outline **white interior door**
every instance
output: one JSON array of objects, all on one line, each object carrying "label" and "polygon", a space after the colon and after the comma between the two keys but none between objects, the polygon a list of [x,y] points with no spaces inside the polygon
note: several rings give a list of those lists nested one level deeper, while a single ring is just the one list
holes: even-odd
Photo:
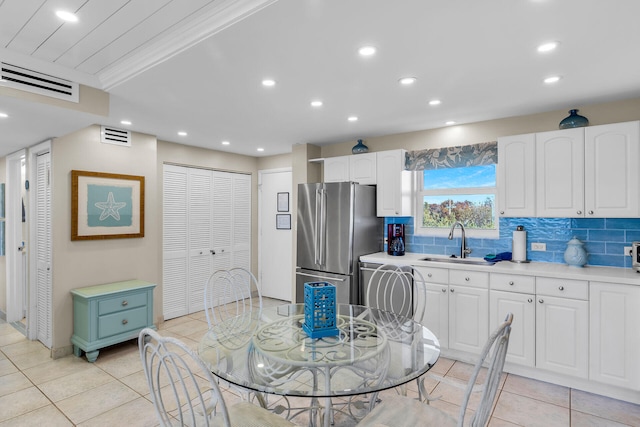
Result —
[{"label": "white interior door", "polygon": [[6,161],[7,168],[6,175],[5,200],[5,226],[6,282],[7,322],[18,322],[24,318],[23,308],[26,301],[24,289],[26,276],[23,267],[24,260],[23,241],[26,240],[23,234],[22,211],[22,190],[24,186],[23,170],[27,153],[23,150],[7,156]]},{"label": "white interior door", "polygon": [[[261,285],[262,296],[288,301],[292,301],[293,277],[292,253],[293,249],[293,235],[291,229],[279,229],[276,225],[276,215],[292,215],[292,173],[290,169],[284,170],[259,171],[259,281]],[[286,207],[284,202],[285,198],[287,200]]]},{"label": "white interior door", "polygon": [[50,152],[36,156],[36,172],[37,176],[36,185],[35,208],[36,233],[35,237],[36,263],[36,295],[37,339],[50,349],[52,344],[52,285],[51,262],[51,162]]}]

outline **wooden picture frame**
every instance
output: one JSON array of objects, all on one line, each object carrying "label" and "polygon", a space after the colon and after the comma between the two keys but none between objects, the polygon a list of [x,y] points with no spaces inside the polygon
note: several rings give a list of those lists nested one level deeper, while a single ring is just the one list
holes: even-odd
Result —
[{"label": "wooden picture frame", "polygon": [[71,240],[94,240],[124,238],[139,238],[144,237],[144,176],[138,176],[96,172],[72,170],[71,227]]}]

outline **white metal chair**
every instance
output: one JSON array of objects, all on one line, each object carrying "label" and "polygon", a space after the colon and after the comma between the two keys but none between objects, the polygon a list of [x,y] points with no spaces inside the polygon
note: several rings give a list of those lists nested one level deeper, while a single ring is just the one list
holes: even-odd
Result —
[{"label": "white metal chair", "polygon": [[248,270],[238,267],[227,270],[218,270],[211,275],[206,284],[204,294],[204,305],[206,317],[209,328],[221,322],[249,314],[248,318],[259,318],[262,310],[262,299],[259,285],[254,275]]},{"label": "white metal chair", "polygon": [[174,338],[161,336],[155,331],[146,327],[139,334],[138,342],[141,359],[157,416],[162,426],[180,426],[271,427],[289,427],[294,425],[285,419],[251,403],[243,402],[227,408],[217,383],[210,371],[199,357],[182,342]]},{"label": "white metal chair", "polygon": [[[396,427],[433,426],[452,426],[463,427],[465,414],[472,392],[482,392],[479,405],[474,414],[469,425],[473,427],[483,427],[487,425],[494,401],[497,393],[508,347],[513,314],[509,313],[503,323],[491,334],[482,351],[477,363],[465,388],[465,393],[461,404],[457,421],[441,410],[417,400],[401,396],[387,398],[358,423],[357,427],[392,426]],[[478,376],[486,361],[487,371],[485,381],[480,387],[476,386]]]}]

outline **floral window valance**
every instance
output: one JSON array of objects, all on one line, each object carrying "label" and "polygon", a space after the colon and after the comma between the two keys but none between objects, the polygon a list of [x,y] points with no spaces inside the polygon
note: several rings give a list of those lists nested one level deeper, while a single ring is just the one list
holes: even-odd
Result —
[{"label": "floral window valance", "polygon": [[481,165],[496,164],[498,160],[497,147],[497,141],[470,145],[433,149],[410,151],[406,153],[405,165],[405,169],[414,171],[421,170],[475,166]]}]

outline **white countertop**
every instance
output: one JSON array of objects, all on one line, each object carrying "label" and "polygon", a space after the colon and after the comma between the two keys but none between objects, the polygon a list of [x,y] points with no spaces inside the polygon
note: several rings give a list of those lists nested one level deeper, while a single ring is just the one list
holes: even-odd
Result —
[{"label": "white countertop", "polygon": [[[360,261],[383,264],[406,265],[444,268],[449,269],[483,271],[497,273],[528,275],[542,277],[549,277],[593,281],[607,282],[640,286],[640,273],[630,268],[620,268],[595,266],[573,267],[564,264],[536,262],[526,263],[515,263],[508,261],[501,261],[491,265],[480,265],[458,264],[433,261],[425,261],[421,259],[426,257],[437,258],[447,258],[446,256],[406,252],[404,256],[392,256],[383,251],[366,255],[360,257]],[[480,258],[468,258],[472,260],[483,260]]]}]

